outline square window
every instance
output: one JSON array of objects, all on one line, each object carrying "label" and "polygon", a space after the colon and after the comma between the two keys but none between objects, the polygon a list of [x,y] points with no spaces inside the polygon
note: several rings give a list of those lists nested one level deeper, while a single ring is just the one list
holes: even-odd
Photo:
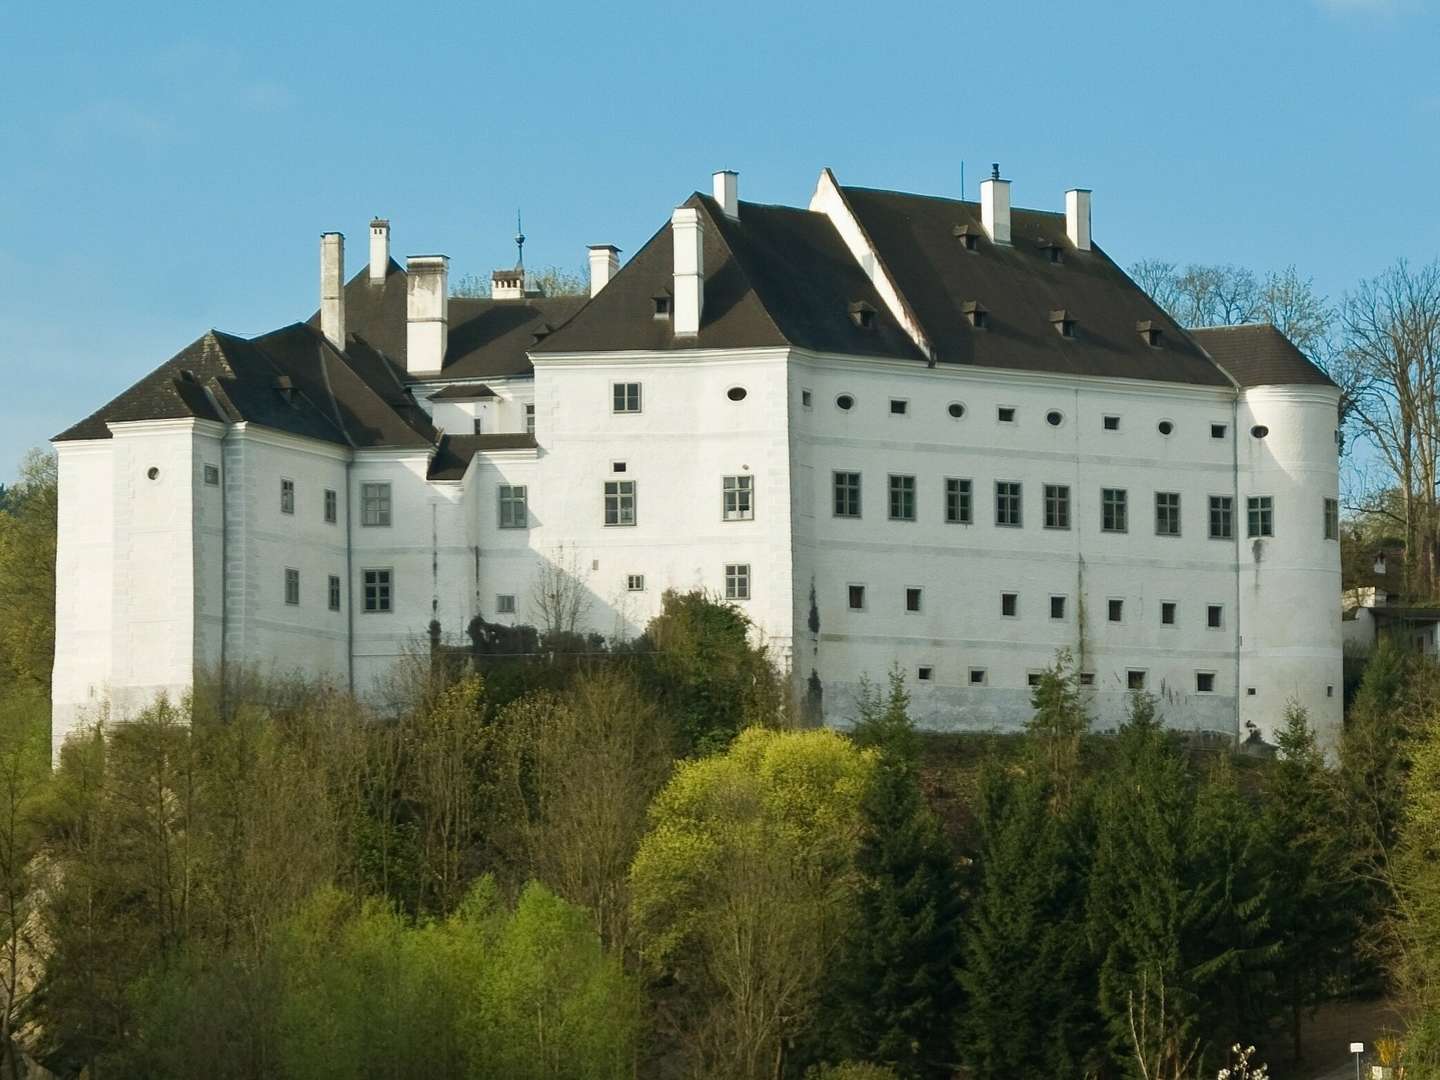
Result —
[{"label": "square window", "polygon": [[750,564],[725,564],[725,591],[726,599],[733,600],[745,600],[751,597]]},{"label": "square window", "polygon": [[331,611],[339,611],[341,608],[341,580],[339,576],[331,574],[328,578],[328,587],[327,591],[328,599],[328,606]]},{"label": "square window", "polygon": [[604,483],[603,489],[604,499],[604,526],[632,526],[636,524],[636,485],[634,481],[611,481]]},{"label": "square window", "polygon": [[1160,608],[1160,620],[1162,625],[1171,626],[1176,625],[1176,620],[1177,606],[1175,602],[1169,601],[1162,601]]},{"label": "square window", "polygon": [[523,485],[499,485],[498,490],[499,529],[516,529],[528,527],[527,487]]},{"label": "square window", "polygon": [[1095,672],[1081,672],[1078,677],[1080,686],[1093,686],[1095,682]]},{"label": "square window", "polygon": [[289,605],[299,605],[299,570],[287,568],[284,572],[284,581],[285,603]]},{"label": "square window", "polygon": [[324,489],[324,519],[325,523],[336,524],[338,516],[338,493],[332,489]]},{"label": "square window", "polygon": [[1160,536],[1177,536],[1181,535],[1180,516],[1180,494],[1172,492],[1157,492],[1155,496],[1156,534]]},{"label": "square window", "polygon": [[1233,538],[1233,499],[1228,496],[1209,496],[1209,539],[1229,540]]},{"label": "square window", "polygon": [[916,521],[915,476],[889,475],[889,519],[900,521]]},{"label": "square window", "polygon": [[754,516],[753,493],[753,477],[749,475],[733,475],[723,477],[722,488],[722,520],[727,521],[752,520]]},{"label": "square window", "polygon": [[945,522],[950,523],[971,524],[973,519],[972,483],[970,479],[946,478],[944,482],[945,510]]},{"label": "square window", "polygon": [[1215,675],[1213,672],[1196,672],[1196,693],[1210,693],[1214,692]]},{"label": "square window", "polygon": [[514,594],[497,594],[496,599],[496,610],[498,614],[515,614],[516,610],[516,598]]},{"label": "square window", "polygon": [[987,677],[986,669],[982,668],[970,668],[968,674],[968,680],[970,685],[974,686],[985,685]]},{"label": "square window", "polygon": [[283,514],[294,514],[295,487],[294,481],[289,479],[281,479],[281,492],[280,509]]},{"label": "square window", "polygon": [[1054,620],[1063,620],[1066,616],[1066,596],[1050,596],[1050,617]]},{"label": "square window", "polygon": [[1022,526],[1022,486],[1019,482],[997,481],[995,485],[995,522],[997,526],[1018,527]]},{"label": "square window", "polygon": [[813,407],[813,398],[812,391],[807,388],[802,388],[801,393],[801,403],[803,408],[810,409]]},{"label": "square window", "polygon": [[1125,489],[1102,489],[1102,531],[1108,532],[1123,533],[1128,531],[1128,497]]},{"label": "square window", "polygon": [[1211,629],[1221,629],[1223,626],[1223,605],[1217,604],[1211,604],[1207,606],[1207,627]]},{"label": "square window", "polygon": [[921,665],[917,669],[917,679],[920,681],[931,681],[933,676],[933,667]]},{"label": "square window", "polygon": [[631,574],[627,576],[627,591],[634,592],[644,591],[645,585],[644,574]]},{"label": "square window", "polygon": [[1323,507],[1323,535],[1326,540],[1339,540],[1338,525],[1338,500],[1325,497]]},{"label": "square window", "polygon": [[848,605],[851,610],[864,610],[865,606],[866,590],[864,585],[859,585],[853,584],[848,586]]},{"label": "square window", "polygon": [[391,526],[391,484],[387,483],[362,483],[362,526]]},{"label": "square window", "polygon": [[1115,599],[1113,598],[1108,600],[1108,621],[1118,623],[1123,621],[1123,611],[1124,603],[1123,599]]},{"label": "square window", "polygon": [[1002,592],[1001,597],[1001,613],[1003,617],[1017,617],[1018,611],[1018,594],[1013,592]]},{"label": "square window", "polygon": [[857,472],[842,472],[838,471],[833,473],[833,513],[835,517],[848,518],[861,518],[861,474]]},{"label": "square window", "polygon": [[524,405],[525,413],[525,427],[526,433],[534,435],[536,428],[536,407],[533,403]]},{"label": "square window", "polygon": [[1257,688],[1253,687],[1247,687],[1246,692],[1246,696],[1251,697],[1257,696]]},{"label": "square window", "polygon": [[1146,683],[1146,672],[1143,670],[1136,670],[1132,669],[1127,671],[1127,689],[1133,691],[1144,691]]},{"label": "square window", "polygon": [[1252,538],[1273,537],[1273,498],[1269,496],[1256,496],[1247,498],[1247,537]]},{"label": "square window", "polygon": [[907,612],[920,612],[922,609],[922,589],[914,587],[907,587],[905,591],[906,608]]},{"label": "square window", "polygon": [[1117,415],[1104,415],[1102,419],[1102,428],[1106,431],[1118,431],[1120,428],[1120,417]]},{"label": "square window", "polygon": [[1039,672],[1027,672],[1027,685],[1032,688],[1040,687],[1043,677],[1043,673]]},{"label": "square window", "polygon": [[908,400],[900,399],[891,399],[889,403],[889,410],[891,415],[904,416],[908,414]]},{"label": "square window", "polygon": [[218,466],[211,464],[205,464],[203,470],[204,484],[212,486],[218,486],[220,478],[220,474]]},{"label": "square window", "polygon": [[1044,488],[1044,527],[1050,529],[1070,529],[1070,489],[1068,485],[1056,485],[1046,484]]},{"label": "square window", "polygon": [[1002,406],[997,408],[997,420],[1002,423],[1015,423],[1016,411],[1015,407],[1008,407]]},{"label": "square window", "polygon": [[1228,431],[1228,425],[1221,423],[1212,423],[1210,426],[1210,434],[1213,439],[1223,439],[1227,437]]},{"label": "square window", "polygon": [[393,609],[393,578],[391,569],[366,569],[362,571],[363,593],[363,610],[367,613],[390,613]]},{"label": "square window", "polygon": [[612,412],[617,413],[637,413],[641,411],[641,383],[613,383],[612,388]]}]

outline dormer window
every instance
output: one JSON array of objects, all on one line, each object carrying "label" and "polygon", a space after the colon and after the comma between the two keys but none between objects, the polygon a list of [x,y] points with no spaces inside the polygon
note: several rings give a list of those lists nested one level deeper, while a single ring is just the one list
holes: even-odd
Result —
[{"label": "dormer window", "polygon": [[980,302],[971,300],[962,303],[962,310],[972,326],[979,328],[989,328],[989,312]]},{"label": "dormer window", "polygon": [[275,389],[281,398],[289,405],[293,405],[295,392],[291,378],[287,375],[280,375],[275,378],[273,385]]},{"label": "dormer window", "polygon": [[865,329],[870,329],[875,325],[876,309],[866,301],[856,301],[847,306],[850,317],[856,326]]},{"label": "dormer window", "polygon": [[654,319],[670,319],[672,310],[672,298],[668,291],[656,294],[652,298]]},{"label": "dormer window", "polygon": [[1073,339],[1076,322],[1075,316],[1066,309],[1055,309],[1048,312],[1048,319],[1062,337]]},{"label": "dormer window", "polygon": [[976,250],[980,230],[974,225],[964,224],[953,227],[952,234],[960,245],[963,250],[970,251]]},{"label": "dormer window", "polygon": [[554,328],[547,322],[537,327],[533,334],[533,343],[538,343],[553,332]]},{"label": "dormer window", "polygon": [[1038,242],[1037,246],[1041,252],[1047,256],[1049,261],[1053,264],[1059,264],[1063,262],[1063,248],[1057,241],[1048,239],[1043,239]]},{"label": "dormer window", "polygon": [[1162,341],[1163,331],[1159,324],[1151,320],[1144,320],[1136,322],[1136,330],[1149,347],[1159,347]]}]

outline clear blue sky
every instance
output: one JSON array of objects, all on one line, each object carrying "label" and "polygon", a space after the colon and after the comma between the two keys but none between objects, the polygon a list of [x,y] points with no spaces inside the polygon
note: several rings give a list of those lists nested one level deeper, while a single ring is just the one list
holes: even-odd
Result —
[{"label": "clear blue sky", "polygon": [[799,3],[471,2],[462,3],[18,4],[0,35],[0,481],[11,477],[19,455],[93,409],[211,327],[254,334],[308,315],[317,306],[319,233],[338,228],[350,239],[348,270],[360,268],[370,215],[391,218],[396,254],[448,252],[456,275],[510,262],[515,208],[524,207],[528,264],[581,265],[586,243],[613,242],[632,253],[715,168],[739,169],[742,199],[803,204],[824,164],[847,183],[958,195],[963,159],[970,198],[989,161],[1000,160],[1017,205],[1059,209],[1067,185],[1095,189],[1095,240],[1124,264],[1145,256],[1240,263],[1262,270],[1295,263],[1333,296],[1402,255],[1422,261],[1440,256],[1440,24],[1434,0],[1211,0],[1207,3]]}]

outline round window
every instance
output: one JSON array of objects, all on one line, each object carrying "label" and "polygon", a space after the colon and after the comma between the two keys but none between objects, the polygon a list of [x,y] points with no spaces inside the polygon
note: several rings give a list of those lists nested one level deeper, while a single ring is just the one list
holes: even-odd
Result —
[{"label": "round window", "polygon": [[1261,439],[1265,438],[1269,432],[1268,426],[1260,425],[1256,425],[1251,428],[1251,434],[1254,438]]},{"label": "round window", "polygon": [[854,400],[852,396],[848,394],[841,394],[836,397],[835,402],[837,407],[844,411],[848,411],[854,406]]},{"label": "round window", "polygon": [[965,406],[959,402],[951,402],[948,407],[948,413],[952,418],[959,419],[965,415]]},{"label": "round window", "polygon": [[738,386],[730,388],[727,392],[727,398],[733,402],[738,402],[744,400],[747,395],[747,391],[744,387]]},{"label": "round window", "polygon": [[147,469],[147,477],[152,481],[157,479],[159,474],[159,468],[152,466]]},{"label": "round window", "polygon": [[1157,426],[1158,432],[1164,436],[1169,436],[1174,431],[1174,426],[1172,422],[1168,420],[1161,420]]},{"label": "round window", "polygon": [[1052,410],[1047,413],[1046,417],[1047,423],[1051,426],[1059,426],[1063,421],[1063,414],[1057,410]]}]

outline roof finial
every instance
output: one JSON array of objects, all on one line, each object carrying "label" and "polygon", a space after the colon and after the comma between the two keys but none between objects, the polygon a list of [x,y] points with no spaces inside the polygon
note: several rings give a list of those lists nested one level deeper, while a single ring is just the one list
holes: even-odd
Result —
[{"label": "roof finial", "polygon": [[521,224],[521,217],[520,210],[517,208],[517,233],[515,239],[517,246],[517,269],[523,268],[523,246],[526,239]]},{"label": "roof finial", "polygon": [[996,180],[1000,179],[1000,168],[998,162],[994,162],[992,165],[992,169],[991,178]]}]

